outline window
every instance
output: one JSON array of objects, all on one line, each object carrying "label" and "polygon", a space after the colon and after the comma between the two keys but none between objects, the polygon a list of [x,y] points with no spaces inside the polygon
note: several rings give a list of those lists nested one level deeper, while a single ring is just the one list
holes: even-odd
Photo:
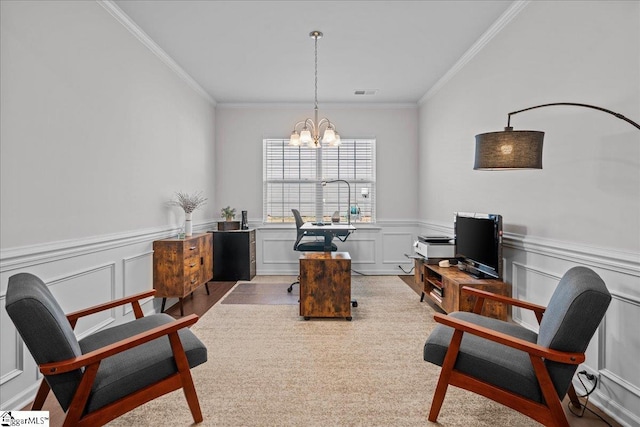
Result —
[{"label": "window", "polygon": [[[319,220],[330,221],[335,211],[339,212],[342,221],[347,222],[347,212],[351,211],[351,222],[375,223],[375,139],[342,139],[341,146],[315,149],[304,146],[297,147],[289,146],[289,139],[264,139],[263,144],[263,184],[264,222],[269,223],[294,222],[291,209],[298,209],[306,222]],[[341,181],[329,182],[335,180],[343,180],[347,183]],[[322,185],[322,181],[327,181],[326,185]],[[347,189],[350,185],[350,195]],[[349,196],[351,205],[349,210]]]}]

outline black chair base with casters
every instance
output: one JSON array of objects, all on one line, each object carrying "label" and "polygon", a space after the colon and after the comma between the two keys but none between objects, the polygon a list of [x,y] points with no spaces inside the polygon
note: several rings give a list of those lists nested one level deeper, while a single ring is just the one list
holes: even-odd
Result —
[{"label": "black chair base with casters", "polygon": [[[321,241],[300,243],[295,250],[302,252],[324,252],[324,240]],[[287,288],[287,292],[291,293],[294,285],[299,284],[299,275],[298,279],[294,282]],[[331,251],[333,252],[337,251],[337,246],[332,243],[331,247]]]}]

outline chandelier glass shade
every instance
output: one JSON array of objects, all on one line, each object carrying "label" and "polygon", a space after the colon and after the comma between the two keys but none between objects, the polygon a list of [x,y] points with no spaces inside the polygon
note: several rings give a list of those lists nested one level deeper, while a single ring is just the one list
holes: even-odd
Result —
[{"label": "chandelier glass shade", "polygon": [[318,120],[318,76],[317,43],[319,38],[322,38],[323,33],[319,31],[313,31],[308,35],[314,39],[315,49],[315,89],[314,118],[308,118],[295,124],[290,137],[289,145],[294,146],[307,145],[312,148],[319,148],[323,144],[332,146],[336,146],[340,145],[340,137],[334,125],[329,119],[325,118]]}]

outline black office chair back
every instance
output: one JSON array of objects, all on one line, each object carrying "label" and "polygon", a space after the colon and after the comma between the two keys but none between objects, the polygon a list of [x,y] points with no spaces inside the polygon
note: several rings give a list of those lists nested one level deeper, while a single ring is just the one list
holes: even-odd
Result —
[{"label": "black office chair back", "polygon": [[297,209],[292,209],[292,212],[294,216],[296,224],[296,227],[299,231],[300,227],[304,224],[304,221],[300,213]]},{"label": "black office chair back", "polygon": [[301,230],[301,228],[304,223],[304,221],[300,213],[297,209],[292,209],[292,212],[294,216],[296,224],[297,233],[297,237],[293,247],[294,251],[296,251],[299,243],[304,236],[304,231]]}]

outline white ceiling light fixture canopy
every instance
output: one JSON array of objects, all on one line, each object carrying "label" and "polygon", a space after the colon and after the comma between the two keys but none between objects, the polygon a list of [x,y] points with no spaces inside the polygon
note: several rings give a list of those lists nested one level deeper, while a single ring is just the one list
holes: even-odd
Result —
[{"label": "white ceiling light fixture canopy", "polygon": [[[318,60],[317,47],[318,39],[323,38],[323,33],[317,30],[309,33],[309,36],[314,39],[315,51],[315,90],[314,119],[308,118],[295,124],[289,142],[289,146],[298,146],[305,144],[312,148],[317,148],[321,147],[321,142],[326,145],[335,146],[340,145],[340,137],[334,125],[329,119],[325,118],[318,120]],[[324,128],[322,139],[320,135],[323,128]],[[302,129],[298,134],[298,128]]]}]

